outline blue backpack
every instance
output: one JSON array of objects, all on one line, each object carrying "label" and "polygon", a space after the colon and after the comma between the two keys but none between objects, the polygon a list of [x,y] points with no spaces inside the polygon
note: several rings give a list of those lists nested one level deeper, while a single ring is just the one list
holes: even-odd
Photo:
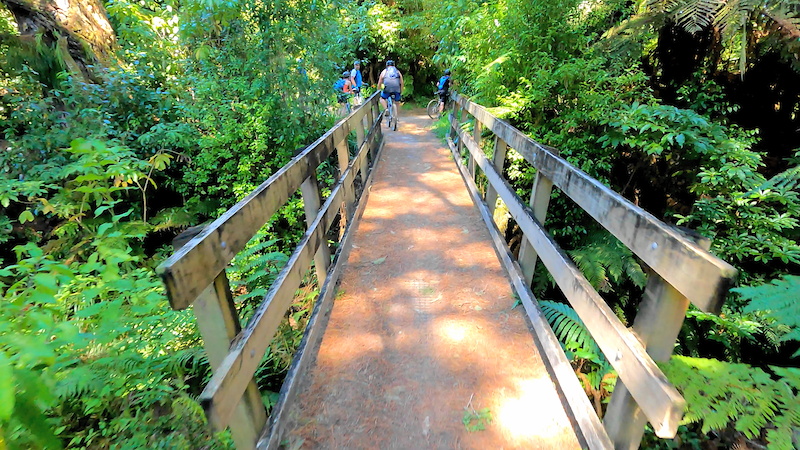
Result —
[{"label": "blue backpack", "polygon": [[450,77],[446,75],[440,78],[437,88],[440,90],[444,90],[448,80],[449,80]]},{"label": "blue backpack", "polygon": [[345,80],[341,78],[335,82],[333,86],[334,90],[341,92],[343,89],[345,84]]}]

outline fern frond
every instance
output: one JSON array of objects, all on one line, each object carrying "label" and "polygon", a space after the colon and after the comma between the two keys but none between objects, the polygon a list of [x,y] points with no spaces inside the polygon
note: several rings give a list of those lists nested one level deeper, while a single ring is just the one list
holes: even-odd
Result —
[{"label": "fern frond", "polygon": [[690,33],[695,34],[712,26],[714,22],[718,12],[724,4],[721,0],[694,0],[685,2],[679,7],[673,8],[671,14],[676,23]]},{"label": "fern frond", "polygon": [[579,248],[568,252],[588,281],[600,292],[609,292],[613,290],[613,284],[619,284],[628,279],[639,287],[644,287],[646,280],[646,276],[640,265],[631,251],[611,234],[602,230],[589,234],[586,243]]},{"label": "fern frond", "polygon": [[546,319],[553,329],[557,337],[565,348],[571,348],[593,354],[598,355],[602,362],[606,362],[599,348],[575,310],[568,305],[552,301],[541,301],[539,302]]},{"label": "fern frond", "polygon": [[[800,341],[800,276],[786,275],[783,277],[762,285],[753,287],[741,287],[732,290],[750,303],[744,308],[744,313],[754,313],[766,319],[776,333],[787,330],[779,339],[780,342],[793,341]],[[800,356],[800,350],[793,355]]]},{"label": "fern frond", "polygon": [[[744,364],[727,363],[712,359],[694,358],[675,356],[666,364],[662,365],[665,374],[684,396],[687,402],[687,409],[683,423],[700,423],[704,433],[714,430],[722,430],[731,425],[750,439],[759,436],[770,423],[777,423],[783,420],[793,424],[791,408],[783,400],[791,390],[784,379],[774,380],[762,369]],[[790,395],[790,400],[794,400],[795,395]]]}]

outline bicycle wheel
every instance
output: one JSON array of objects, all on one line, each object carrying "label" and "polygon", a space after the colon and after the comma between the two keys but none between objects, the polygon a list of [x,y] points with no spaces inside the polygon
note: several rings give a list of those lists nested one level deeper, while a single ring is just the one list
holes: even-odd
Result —
[{"label": "bicycle wheel", "polygon": [[439,118],[439,114],[438,110],[439,100],[435,99],[431,99],[427,105],[426,109],[427,113],[431,119],[435,120]]}]

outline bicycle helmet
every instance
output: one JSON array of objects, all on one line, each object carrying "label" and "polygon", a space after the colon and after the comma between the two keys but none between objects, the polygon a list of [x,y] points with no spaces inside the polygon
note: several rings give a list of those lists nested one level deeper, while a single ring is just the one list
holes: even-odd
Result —
[{"label": "bicycle helmet", "polygon": [[394,66],[395,64],[396,63],[392,60],[389,60],[386,62],[386,66]]},{"label": "bicycle helmet", "polygon": [[446,69],[444,72],[444,75],[449,75],[451,74],[451,70],[450,69]]},{"label": "bicycle helmet", "polygon": [[361,63],[361,61],[359,60],[355,60],[353,63],[354,67],[356,65],[360,65]]},{"label": "bicycle helmet", "polygon": [[348,71],[346,71],[342,73],[341,78],[350,78],[350,72]]}]

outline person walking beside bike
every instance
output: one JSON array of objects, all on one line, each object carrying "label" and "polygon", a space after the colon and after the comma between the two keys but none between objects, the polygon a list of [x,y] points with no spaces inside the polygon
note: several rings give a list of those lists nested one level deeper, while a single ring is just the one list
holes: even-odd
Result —
[{"label": "person walking beside bike", "polygon": [[340,105],[339,115],[347,115],[350,111],[349,99],[351,96],[353,91],[350,79],[350,71],[344,71],[338,81],[334,83],[333,88],[337,95],[337,100]]},{"label": "person walking beside bike", "polygon": [[350,80],[354,93],[356,97],[356,104],[360,104],[360,92],[363,82],[362,74],[360,70],[361,64],[359,60],[355,60],[353,64],[354,68],[350,72]]},{"label": "person walking beside bike", "polygon": [[438,90],[437,94],[439,95],[440,101],[438,107],[438,111],[440,115],[442,113],[446,103],[449,96],[449,89],[452,83],[451,73],[450,69],[446,69],[443,76],[440,79],[437,86]]},{"label": "person walking beside bike", "polygon": [[[386,68],[379,74],[378,86],[384,85],[384,87],[381,93],[381,102],[385,110],[387,107],[387,99],[391,97],[395,103],[401,101],[401,94],[403,87],[403,78],[401,73],[395,66],[395,62],[389,59],[386,63]],[[396,116],[396,106],[393,112]]]}]

